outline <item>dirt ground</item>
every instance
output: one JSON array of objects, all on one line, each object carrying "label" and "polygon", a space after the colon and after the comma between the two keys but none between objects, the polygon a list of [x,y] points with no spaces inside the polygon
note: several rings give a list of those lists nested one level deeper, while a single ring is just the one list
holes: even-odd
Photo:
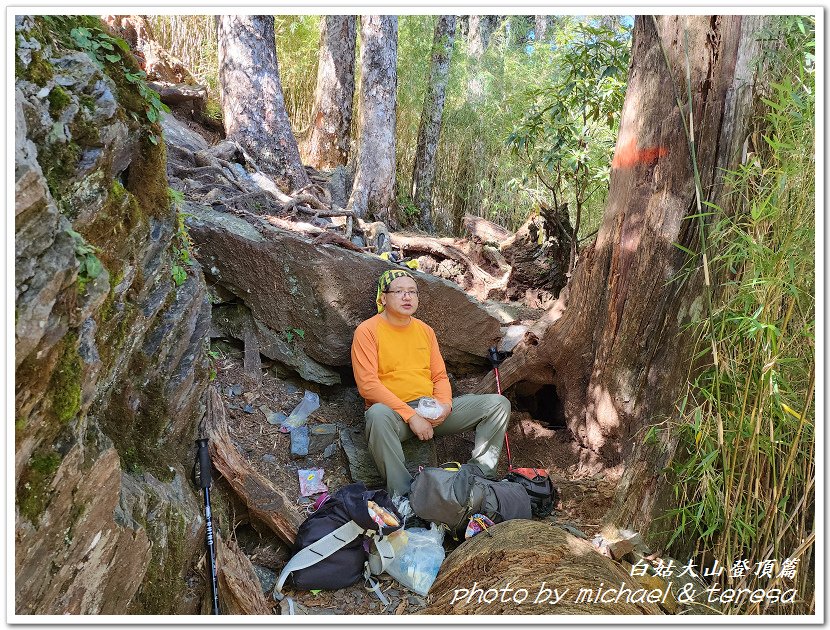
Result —
[{"label": "dirt ground", "polygon": [[[242,349],[219,341],[213,344],[219,355],[215,361],[216,377],[214,382],[222,394],[227,413],[229,433],[240,452],[250,463],[295,502],[297,511],[305,517],[313,499],[300,497],[298,469],[321,468],[325,470],[323,481],[331,492],[351,482],[346,454],[339,445],[329,459],[320,454],[294,460],[290,452],[290,436],[266,420],[266,411],[289,414],[301,399],[306,388],[319,393],[321,405],[309,418],[309,428],[319,424],[335,424],[339,428],[363,426],[364,404],[355,387],[325,387],[275,375],[275,368],[264,364],[262,385],[255,388],[244,378]],[[589,538],[599,531],[603,516],[610,506],[614,489],[609,481],[583,473],[579,463],[579,452],[567,429],[549,430],[525,413],[513,412],[508,434],[515,465],[547,468],[560,493],[560,501],[553,514],[545,519],[578,529]],[[429,602],[429,596],[421,597],[403,587],[387,575],[382,575],[381,586],[390,603],[386,607],[360,583],[346,589],[319,593],[285,591],[312,614],[418,614]],[[244,517],[237,513],[233,518],[237,541],[255,565],[260,578],[270,595],[274,579],[290,556],[290,550],[274,536],[246,523]],[[439,438],[435,445],[438,461],[467,461],[472,448],[473,433]],[[454,395],[466,393],[481,377],[456,380]],[[507,457],[503,450],[499,473],[507,471]],[[449,554],[454,547],[448,541],[445,546]]]}]

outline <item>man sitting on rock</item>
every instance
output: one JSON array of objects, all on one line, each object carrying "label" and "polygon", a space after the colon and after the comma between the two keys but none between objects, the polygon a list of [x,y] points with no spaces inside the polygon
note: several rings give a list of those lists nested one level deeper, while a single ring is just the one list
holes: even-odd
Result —
[{"label": "man sitting on rock", "polygon": [[[402,442],[414,436],[421,440],[458,433],[475,428],[475,444],[470,462],[479,465],[486,474],[495,472],[511,410],[510,402],[499,394],[467,395],[453,398],[445,367],[433,328],[413,316],[419,305],[419,291],[413,276],[408,271],[396,269],[384,272],[378,280],[376,301],[378,314],[361,323],[355,331],[351,352],[354,372],[359,391],[366,403],[366,428],[369,449],[390,494],[407,495],[413,478],[405,466]],[[440,416],[432,421],[423,417],[414,411],[422,397],[433,397],[442,407]]]}]

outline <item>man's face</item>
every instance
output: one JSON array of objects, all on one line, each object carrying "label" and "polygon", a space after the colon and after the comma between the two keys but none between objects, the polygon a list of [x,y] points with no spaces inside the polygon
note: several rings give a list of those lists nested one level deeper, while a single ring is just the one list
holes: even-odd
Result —
[{"label": "man's face", "polygon": [[394,315],[403,316],[413,315],[418,307],[418,289],[415,281],[411,278],[404,276],[393,280],[386,292],[382,294],[381,299],[384,308]]}]

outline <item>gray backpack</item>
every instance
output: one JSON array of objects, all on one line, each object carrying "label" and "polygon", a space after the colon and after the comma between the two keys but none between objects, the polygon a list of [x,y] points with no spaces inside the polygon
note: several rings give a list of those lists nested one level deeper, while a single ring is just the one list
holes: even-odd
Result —
[{"label": "gray backpack", "polygon": [[530,498],[522,485],[507,480],[495,481],[487,478],[479,466],[466,464],[449,468],[445,467],[426,467],[417,473],[411,486],[409,498],[412,509],[417,516],[425,520],[446,524],[454,533],[463,532],[472,514],[481,513],[497,523],[512,519],[530,519],[532,515]]}]

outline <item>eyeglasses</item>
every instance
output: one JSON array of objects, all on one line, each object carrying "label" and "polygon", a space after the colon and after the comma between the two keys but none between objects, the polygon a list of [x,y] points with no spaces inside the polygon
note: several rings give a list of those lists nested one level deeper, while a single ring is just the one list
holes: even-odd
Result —
[{"label": "eyeglasses", "polygon": [[385,291],[385,293],[390,293],[402,298],[408,295],[417,298],[418,296],[418,289],[414,290],[397,290]]}]

